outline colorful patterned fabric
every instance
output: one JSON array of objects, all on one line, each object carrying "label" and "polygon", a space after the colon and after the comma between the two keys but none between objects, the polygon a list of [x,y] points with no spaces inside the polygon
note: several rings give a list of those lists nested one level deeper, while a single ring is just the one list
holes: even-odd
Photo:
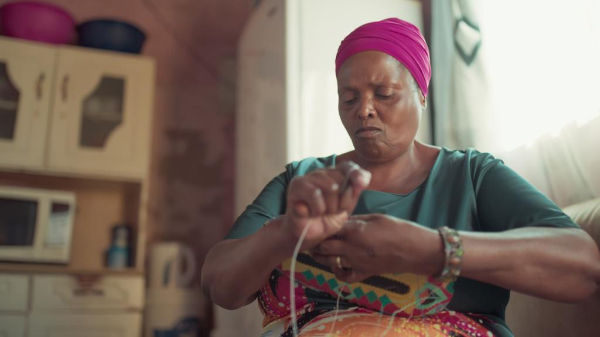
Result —
[{"label": "colorful patterned fabric", "polygon": [[[304,337],[376,337],[380,336],[391,337],[445,337],[449,336],[490,337],[494,336],[489,330],[484,327],[484,318],[476,318],[452,311],[443,311],[434,315],[416,318],[401,318],[383,315],[359,308],[342,310],[337,313],[333,311],[327,312],[318,316],[304,325],[300,331],[299,336]],[[273,322],[263,328],[262,337],[291,336],[291,322],[289,318]]]},{"label": "colorful patterned fabric", "polygon": [[[330,268],[316,262],[306,253],[300,253],[297,258],[295,280],[300,284],[315,290],[321,291],[335,297],[339,296],[346,301],[374,311],[382,312],[389,315],[395,315],[400,317],[421,316],[441,311],[449,302],[452,297],[454,283],[443,283],[430,277],[412,274],[388,274],[370,277],[364,281],[350,284],[338,281]],[[282,263],[280,267],[286,277],[289,277],[291,258]]]},{"label": "colorful patterned fabric", "polygon": [[[360,283],[348,284],[337,280],[328,267],[318,264],[307,253],[302,253],[297,258],[294,294],[296,298],[297,324],[301,336],[379,336],[383,334],[389,336],[492,336],[491,332],[469,316],[451,311],[444,311],[445,305],[451,300],[453,283],[440,283],[431,278],[411,274],[385,275],[370,278]],[[269,282],[259,293],[259,305],[265,317],[263,336],[293,336],[290,314],[290,260],[286,260],[272,272]]]}]

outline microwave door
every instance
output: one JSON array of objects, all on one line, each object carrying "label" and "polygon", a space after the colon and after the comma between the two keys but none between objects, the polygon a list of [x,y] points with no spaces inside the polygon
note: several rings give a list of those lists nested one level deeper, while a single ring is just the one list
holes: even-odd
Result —
[{"label": "microwave door", "polygon": [[50,205],[50,212],[47,224],[44,243],[46,247],[63,247],[69,244],[71,236],[71,222],[72,210],[70,204],[65,202],[56,202],[52,201]]},{"label": "microwave door", "polygon": [[38,233],[36,235],[36,260],[39,262],[52,263],[69,263],[71,239],[75,209],[75,200],[74,196],[68,195],[59,195],[55,193],[51,198],[47,199],[41,208],[40,216],[41,220]]}]

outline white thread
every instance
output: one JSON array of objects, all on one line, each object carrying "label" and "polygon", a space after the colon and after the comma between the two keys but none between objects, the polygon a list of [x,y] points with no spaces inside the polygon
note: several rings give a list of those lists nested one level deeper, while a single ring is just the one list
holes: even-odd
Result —
[{"label": "white thread", "polygon": [[[299,336],[298,335],[297,318],[295,304],[295,274],[296,260],[299,253],[300,248],[309,229],[312,224],[308,224],[303,230],[294,250],[292,257],[290,268],[290,307],[292,323],[293,335],[295,337]],[[349,185],[350,181],[350,176],[352,171],[351,170],[346,173],[344,181],[341,188],[342,194]],[[342,293],[338,293],[338,297],[336,307],[336,312],[334,322],[334,325],[337,318],[337,315],[339,311],[339,300]]]},{"label": "white thread", "polygon": [[[300,248],[306,236],[311,224],[309,224],[303,230],[294,250],[290,267],[290,307],[292,324],[293,334],[294,337],[298,337],[297,317],[295,301],[295,273],[297,256],[298,256]],[[386,328],[380,337],[384,337],[391,330],[396,315],[410,307],[417,304],[421,301],[415,297],[415,300],[411,303],[393,312],[390,320]],[[338,295],[336,303],[336,310],[330,334],[334,332],[335,323],[339,312],[339,303],[341,296],[341,291],[337,290]],[[381,319],[383,315],[383,307],[379,314],[378,326],[381,326]],[[412,318],[414,310],[413,311],[406,321],[410,321]],[[423,301],[428,299],[434,294],[429,294]],[[416,290],[415,294],[419,292]]]},{"label": "white thread", "polygon": [[330,331],[330,334],[333,334],[339,311],[339,304],[341,296],[341,292],[338,287],[337,293],[338,293],[337,299],[336,302],[336,308],[334,317],[332,327]]},{"label": "white thread", "polygon": [[384,307],[382,306],[379,312],[378,320],[377,321],[377,325],[380,325],[384,314]]},{"label": "white thread", "polygon": [[[392,328],[393,323],[396,315],[401,312],[412,306],[419,303],[419,300],[415,300],[414,302],[404,307],[397,310],[392,313],[391,318],[386,329],[380,336],[380,337],[384,337]],[[414,310],[414,308],[410,316],[405,320],[409,321],[411,320]],[[431,295],[430,295],[423,300],[428,300]]]},{"label": "white thread", "polygon": [[[297,315],[295,301],[295,273],[297,257],[301,246],[306,236],[309,229],[312,224],[309,224],[304,228],[296,245],[292,257],[290,267],[290,307],[292,324],[293,336],[298,337]],[[420,302],[415,295],[415,300],[411,303],[393,312],[393,313],[387,327],[379,337],[384,337],[392,328],[393,322],[397,314]],[[339,303],[341,296],[341,291],[337,290],[338,296],[336,302],[336,309],[332,326],[329,334],[333,334],[339,311]],[[345,180],[342,186],[342,193],[348,187],[350,178],[351,171],[346,174]],[[384,315],[384,311],[382,306],[379,316],[377,326],[381,326],[381,320]],[[405,324],[412,319],[414,309],[406,320]],[[434,294],[429,294],[423,301],[428,299]],[[414,293],[417,294],[422,288],[420,288]],[[426,281],[422,287],[427,283]]]},{"label": "white thread", "polygon": [[[297,315],[295,301],[295,273],[297,257],[301,246],[306,236],[309,229],[312,224],[309,224],[304,228],[296,245],[292,256],[290,268],[290,307],[292,324],[293,334],[294,337],[298,337]],[[391,329],[396,315],[410,307],[417,304],[421,301],[415,297],[415,300],[411,303],[395,311],[392,315],[387,327],[379,337],[384,337]],[[341,295],[341,291],[337,291],[338,295],[336,303],[336,310],[332,327],[330,334],[333,332],[339,311],[339,303]],[[378,326],[380,325],[383,314],[383,307],[379,314]],[[429,299],[433,294],[431,294],[422,301]],[[413,314],[411,311],[411,315],[407,319],[409,322]],[[415,294],[419,292],[416,290]]]},{"label": "white thread", "polygon": [[[429,294],[426,298],[421,301],[417,298],[417,293],[426,285],[427,281],[426,281],[421,288],[415,292],[415,299],[412,303],[397,310],[393,312],[393,313],[386,329],[380,336],[380,337],[384,337],[392,328],[393,322],[397,314],[405,310],[411,306],[413,306],[421,302],[423,302],[427,300],[434,295],[433,293]],[[414,311],[414,309],[413,309],[403,325],[410,321],[412,318]]]},{"label": "white thread", "polygon": [[296,313],[295,296],[295,274],[296,260],[299,253],[300,248],[310,227],[313,223],[309,223],[303,230],[297,243],[293,253],[291,262],[290,271],[290,306],[292,323],[293,335],[294,337],[298,337],[297,317]]},{"label": "white thread", "polygon": [[[297,256],[298,256],[300,248],[306,236],[309,229],[312,224],[308,224],[303,230],[294,250],[290,267],[290,305],[293,335],[294,337],[298,337],[297,316],[295,302],[295,273]],[[397,314],[407,309],[408,308],[421,302],[415,295],[415,300],[411,303],[393,312],[390,320],[386,328],[380,336],[380,337],[384,337],[392,328],[393,323]],[[336,323],[339,311],[339,303],[341,296],[341,291],[337,290],[338,296],[336,302],[336,309],[332,326],[329,334],[334,333],[335,323]],[[380,312],[377,326],[381,326],[381,318],[384,316],[382,307]],[[411,320],[414,312],[414,308],[413,310],[407,319],[406,323]],[[431,294],[421,301],[428,300],[434,294]],[[415,294],[425,286],[425,284],[417,290]]]}]

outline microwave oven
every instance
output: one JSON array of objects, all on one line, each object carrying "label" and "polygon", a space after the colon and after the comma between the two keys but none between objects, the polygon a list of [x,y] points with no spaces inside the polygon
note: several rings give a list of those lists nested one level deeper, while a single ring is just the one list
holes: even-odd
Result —
[{"label": "microwave oven", "polygon": [[74,193],[70,192],[53,190],[0,186],[0,261],[10,261],[44,263],[61,263],[65,264],[69,262],[71,243],[76,202],[76,197]]}]

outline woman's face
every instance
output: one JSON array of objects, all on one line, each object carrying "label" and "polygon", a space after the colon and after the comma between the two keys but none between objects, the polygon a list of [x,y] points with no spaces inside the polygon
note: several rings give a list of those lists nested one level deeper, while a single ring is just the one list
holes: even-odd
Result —
[{"label": "woman's face", "polygon": [[350,137],[359,156],[371,162],[384,162],[392,160],[406,152],[412,144],[416,135],[425,101],[410,74],[396,59],[384,53],[373,51],[357,53],[343,63],[337,75],[339,103],[339,112],[342,122]]}]

